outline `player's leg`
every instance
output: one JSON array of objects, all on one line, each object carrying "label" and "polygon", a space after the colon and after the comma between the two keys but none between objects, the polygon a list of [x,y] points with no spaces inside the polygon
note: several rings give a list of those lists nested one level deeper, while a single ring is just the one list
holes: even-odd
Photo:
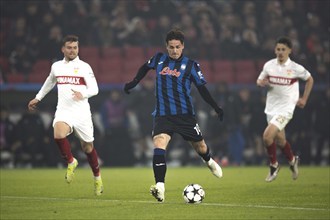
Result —
[{"label": "player's leg", "polygon": [[71,183],[74,177],[74,172],[78,164],[78,162],[73,156],[71,150],[70,144],[67,138],[67,137],[71,132],[72,134],[72,127],[67,124],[66,122],[60,121],[55,121],[56,119],[54,121],[54,139],[59,148],[60,151],[62,156],[66,161],[68,165],[67,166],[67,171],[65,175],[65,180],[66,178],[67,183]]},{"label": "player's leg", "polygon": [[223,175],[221,167],[211,158],[211,156],[209,148],[206,144],[204,140],[204,139],[200,141],[189,141],[189,142],[195,150],[207,165],[208,167],[211,171],[216,177],[221,178]]},{"label": "player's leg", "polygon": [[290,169],[292,173],[292,179],[295,180],[298,178],[299,170],[298,172],[299,157],[294,155],[292,151],[292,149],[290,143],[287,141],[285,133],[285,130],[283,129],[278,133],[276,137],[276,141],[282,152],[285,156],[290,166]]},{"label": "player's leg", "polygon": [[66,123],[62,121],[59,121],[54,124],[54,139],[60,150],[62,156],[66,161],[68,163],[72,163],[74,158],[73,157],[71,150],[69,141],[68,141],[67,137],[71,132],[72,134],[72,128]]},{"label": "player's leg", "polygon": [[275,139],[276,136],[279,131],[278,127],[271,123],[269,123],[264,132],[263,137],[264,146],[265,146],[267,154],[269,159],[270,165],[269,164],[270,169],[269,173],[266,178],[265,180],[268,182],[270,182],[276,179],[278,173],[280,168],[277,160]]},{"label": "player's leg", "polygon": [[98,155],[96,150],[93,145],[93,142],[86,142],[82,140],[81,141],[81,146],[83,150],[87,157],[87,159],[92,170],[94,178],[94,189],[95,195],[101,195],[103,192],[103,184],[102,179],[100,173],[100,169],[98,159]]},{"label": "player's leg", "polygon": [[165,198],[165,177],[167,168],[166,161],[166,149],[171,137],[170,135],[163,133],[162,133],[155,135],[153,138],[154,149],[153,162],[153,169],[155,181],[156,185],[152,185],[150,189],[150,193],[160,202],[164,202]]},{"label": "player's leg", "polygon": [[98,159],[98,155],[93,143],[94,139],[94,130],[93,123],[91,117],[89,117],[82,120],[77,120],[75,123],[74,129],[75,135],[79,138],[81,145],[82,150],[83,150],[87,157],[87,159],[92,170],[94,178],[94,189],[95,195],[101,195],[103,192],[103,185],[100,173],[100,169]]}]

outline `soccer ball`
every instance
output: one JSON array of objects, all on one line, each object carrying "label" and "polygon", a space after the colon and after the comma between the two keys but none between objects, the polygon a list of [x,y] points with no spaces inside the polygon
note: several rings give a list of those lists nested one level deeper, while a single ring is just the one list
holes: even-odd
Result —
[{"label": "soccer ball", "polygon": [[183,197],[185,202],[188,203],[197,204],[202,202],[205,197],[205,192],[203,188],[198,184],[190,184],[186,186],[183,191]]}]

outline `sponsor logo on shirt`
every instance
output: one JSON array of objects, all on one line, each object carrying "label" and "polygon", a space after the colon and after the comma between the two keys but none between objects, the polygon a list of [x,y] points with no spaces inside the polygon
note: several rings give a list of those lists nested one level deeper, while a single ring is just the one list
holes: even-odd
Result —
[{"label": "sponsor logo on shirt", "polygon": [[64,84],[81,85],[86,85],[86,83],[83,77],[66,76],[57,76],[57,83],[60,84]]},{"label": "sponsor logo on shirt", "polygon": [[291,85],[296,82],[297,82],[297,79],[291,78],[277,77],[273,76],[269,76],[269,78],[268,79],[271,84],[284,85]]},{"label": "sponsor logo on shirt", "polygon": [[159,73],[162,75],[169,75],[174,76],[178,78],[180,75],[181,74],[180,71],[175,70],[177,69],[172,70],[168,67],[166,67]]}]

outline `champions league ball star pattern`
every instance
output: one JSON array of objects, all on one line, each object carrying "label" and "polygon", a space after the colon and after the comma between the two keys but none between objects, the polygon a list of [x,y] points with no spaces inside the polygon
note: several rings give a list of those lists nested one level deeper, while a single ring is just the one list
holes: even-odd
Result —
[{"label": "champions league ball star pattern", "polygon": [[190,184],[186,186],[183,191],[183,196],[184,200],[186,203],[197,204],[202,202],[205,197],[205,192],[203,188],[198,184]]}]

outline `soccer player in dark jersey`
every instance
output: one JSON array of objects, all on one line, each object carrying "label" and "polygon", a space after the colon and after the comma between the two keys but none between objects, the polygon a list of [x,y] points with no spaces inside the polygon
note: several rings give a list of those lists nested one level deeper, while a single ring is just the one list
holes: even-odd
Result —
[{"label": "soccer player in dark jersey", "polygon": [[222,169],[211,157],[209,148],[206,144],[204,140],[195,116],[195,112],[190,93],[192,83],[196,86],[203,99],[214,109],[221,121],[223,120],[223,110],[216,103],[205,86],[206,82],[200,69],[199,64],[183,55],[184,43],[184,33],[176,28],[167,33],[166,40],[166,47],[168,54],[161,53],[157,53],[147,62],[141,66],[133,80],[125,84],[124,91],[128,94],[146,75],[149,70],[154,69],[156,73],[156,83],[155,90],[156,102],[155,111],[153,112],[154,122],[152,134],[154,147],[153,162],[153,169],[156,184],[151,186],[150,193],[160,202],[164,202],[165,196],[165,176],[167,167],[165,155],[167,147],[171,138],[174,133],[178,133],[187,141],[188,141],[203,160],[214,175],[220,179],[222,176]]}]

